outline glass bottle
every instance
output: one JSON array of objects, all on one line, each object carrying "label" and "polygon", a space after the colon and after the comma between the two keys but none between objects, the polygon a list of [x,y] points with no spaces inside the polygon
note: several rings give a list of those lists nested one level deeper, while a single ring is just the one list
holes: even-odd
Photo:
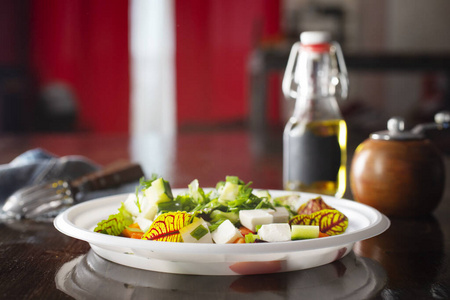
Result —
[{"label": "glass bottle", "polygon": [[342,53],[339,44],[330,41],[330,35],[326,32],[303,32],[300,36],[300,41],[293,45],[283,80],[283,92],[288,99],[292,98],[296,100],[294,111],[285,128],[283,139],[283,184],[285,189],[342,197],[346,189],[347,131],[346,123],[341,114],[337,101],[336,95],[338,91],[341,98],[346,98],[348,87],[348,77]]}]

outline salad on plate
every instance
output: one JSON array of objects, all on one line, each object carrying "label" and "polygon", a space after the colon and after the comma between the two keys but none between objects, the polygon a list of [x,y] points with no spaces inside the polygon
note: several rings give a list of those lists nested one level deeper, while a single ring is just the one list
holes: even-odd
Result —
[{"label": "salad on plate", "polygon": [[278,242],[326,237],[344,233],[348,225],[348,218],[341,212],[326,204],[320,196],[306,201],[297,194],[277,197],[272,197],[269,190],[259,190],[251,188],[251,183],[246,183],[235,176],[227,176],[225,180],[218,182],[215,188],[204,189],[200,187],[198,180],[193,180],[188,186],[185,193],[173,195],[169,182],[160,177],[154,175],[149,179],[141,179],[135,194],[131,194],[122,202],[116,214],[111,215],[106,219],[100,221],[93,231],[110,235],[153,241],[196,243],[217,243],[215,244]]}]

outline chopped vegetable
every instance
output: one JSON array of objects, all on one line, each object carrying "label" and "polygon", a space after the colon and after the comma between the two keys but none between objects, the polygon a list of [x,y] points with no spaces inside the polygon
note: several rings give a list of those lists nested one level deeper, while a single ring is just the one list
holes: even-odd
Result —
[{"label": "chopped vegetable", "polygon": [[304,215],[309,215],[318,211],[325,209],[334,209],[334,208],[326,204],[320,195],[319,197],[312,199],[311,199],[304,204],[297,210],[297,214],[299,215],[306,214]]},{"label": "chopped vegetable", "polygon": [[285,207],[289,212],[291,217],[298,214],[297,211],[301,205],[301,200],[299,195],[297,194],[290,194],[292,195],[287,195],[276,197],[278,198],[273,199],[273,204],[278,207],[279,206]]},{"label": "chopped vegetable", "polygon": [[328,237],[331,236],[327,234],[319,231],[319,236],[317,237],[321,238],[324,237]]},{"label": "chopped vegetable", "polygon": [[154,174],[150,180],[141,179],[135,194],[130,194],[122,204],[117,213],[99,222],[94,230],[102,234],[116,235],[145,240],[193,243],[249,243],[272,242],[322,237],[344,233],[348,226],[348,220],[346,216],[325,203],[320,196],[305,202],[301,200],[299,194],[295,194],[273,198],[269,190],[255,190],[251,187],[251,183],[246,183],[235,176],[227,176],[225,181],[217,183],[216,188],[206,192],[200,186],[198,180],[193,180],[189,185],[186,193],[174,196],[169,182]]},{"label": "chopped vegetable", "polygon": [[122,231],[121,235],[131,238],[134,234],[140,234],[140,236],[142,236],[144,232],[142,231],[137,223],[134,223],[128,226]]},{"label": "chopped vegetable", "polygon": [[240,226],[239,229],[240,233],[244,236],[246,236],[248,234],[254,234],[254,232],[249,229],[248,228],[244,226]]},{"label": "chopped vegetable", "polygon": [[152,223],[152,220],[150,220],[142,216],[139,216],[135,218],[135,223],[137,223],[138,224],[140,229],[144,232],[147,232],[150,227]]},{"label": "chopped vegetable", "polygon": [[221,188],[219,199],[218,198],[220,204],[228,205],[226,204],[231,201],[235,201],[240,191],[242,186],[236,183],[228,182],[226,182],[222,189]]},{"label": "chopped vegetable", "polygon": [[205,226],[201,225],[198,226],[189,234],[197,240],[199,240],[206,235],[209,231]]},{"label": "chopped vegetable", "polygon": [[320,231],[319,226],[315,225],[291,225],[291,236],[292,240],[310,239],[314,238],[318,238],[320,234]]},{"label": "chopped vegetable", "polygon": [[231,221],[234,225],[235,224],[239,221],[239,216],[237,213],[233,212],[224,212],[219,210],[215,210],[211,212],[210,217],[210,221],[211,223],[215,223],[223,219],[223,220],[227,219]]},{"label": "chopped vegetable", "polygon": [[192,215],[188,213],[184,212],[177,212],[173,213],[169,213],[163,214],[157,217],[150,227],[148,231],[143,235],[142,239],[147,240],[151,240],[171,242],[180,242],[182,241],[180,232],[180,228],[186,226],[191,223]]},{"label": "chopped vegetable", "polygon": [[255,240],[260,240],[261,238],[260,236],[252,233],[247,233],[249,234],[246,234],[244,238],[245,238],[245,242],[248,243],[254,243],[257,241]]},{"label": "chopped vegetable", "polygon": [[290,220],[290,225],[317,225],[320,227],[320,231],[329,235],[336,235],[344,233],[348,226],[348,218],[343,214],[337,210],[333,209],[325,209],[316,212],[310,215],[299,215],[295,217]]},{"label": "chopped vegetable", "polygon": [[125,228],[133,223],[133,219],[131,214],[126,210],[123,203],[119,209],[119,211],[117,214],[111,215],[105,220],[99,222],[94,230],[96,232],[117,236],[120,235]]},{"label": "chopped vegetable", "polygon": [[241,237],[237,239],[233,242],[239,244],[245,243],[245,238],[243,237]]},{"label": "chopped vegetable", "polygon": [[171,189],[169,182],[165,180],[162,178],[158,178],[151,183],[150,187],[146,188],[144,191],[144,196],[148,197],[157,203],[172,201],[173,197]]},{"label": "chopped vegetable", "polygon": [[209,231],[207,223],[201,218],[195,217],[193,221],[189,224],[179,229],[183,242],[202,243],[213,243],[212,239],[210,231]]}]

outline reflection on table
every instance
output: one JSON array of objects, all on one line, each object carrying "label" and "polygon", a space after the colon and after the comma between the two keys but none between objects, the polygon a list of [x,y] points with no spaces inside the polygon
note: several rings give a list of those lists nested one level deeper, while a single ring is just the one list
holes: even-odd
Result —
[{"label": "reflection on table", "polygon": [[389,275],[389,282],[384,293],[391,294],[394,298],[399,296],[399,291],[403,291],[400,295],[418,299],[431,297],[439,299],[447,299],[450,295],[447,289],[448,282],[445,282],[443,278],[440,278],[440,273],[443,272],[442,267],[444,256],[444,237],[438,220],[432,216],[426,216],[422,218],[408,219],[391,218],[391,227],[381,236],[358,242],[354,245],[354,250],[357,255],[373,258],[380,263]]},{"label": "reflection on table", "polygon": [[222,299],[240,298],[251,299],[302,299],[326,299],[332,294],[334,298],[351,299],[366,299],[376,296],[383,288],[386,282],[386,274],[381,266],[373,260],[356,256],[353,252],[340,260],[320,267],[293,272],[264,275],[242,276],[201,276],[170,274],[136,269],[109,262],[98,255],[91,249],[86,255],[79,256],[63,265],[56,275],[55,280],[58,289],[77,299],[173,299],[178,297],[184,299],[204,299],[209,296],[220,294]]}]

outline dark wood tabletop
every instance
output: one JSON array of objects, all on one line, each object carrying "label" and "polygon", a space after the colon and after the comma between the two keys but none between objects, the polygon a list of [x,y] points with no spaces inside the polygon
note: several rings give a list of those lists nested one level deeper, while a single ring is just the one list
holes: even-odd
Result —
[{"label": "dark wood tabletop", "polygon": [[[306,270],[276,274],[241,276],[207,276],[177,275],[133,269],[107,261],[94,253],[88,243],[66,236],[55,229],[51,221],[13,220],[0,222],[0,299],[204,299],[209,298],[228,299],[232,298],[261,299],[364,299],[450,299],[450,183],[447,177],[444,199],[432,215],[413,218],[391,218],[391,227],[381,235],[356,243],[351,253],[340,260],[330,264]],[[264,139],[241,129],[181,132],[170,142],[170,151],[160,150],[168,157],[154,164],[156,171],[161,171],[174,188],[184,188],[196,177],[202,186],[213,186],[227,175],[236,175],[245,181],[251,181],[254,188],[282,189],[282,154],[281,135],[277,133]],[[147,176],[155,171],[142,152],[152,154],[151,150],[142,149],[142,139],[138,142],[126,135],[56,134],[0,136],[0,163],[6,164],[24,151],[39,147],[60,156],[81,155],[105,166],[121,158],[141,163]],[[361,140],[353,140],[349,148],[350,155]],[[450,172],[450,159],[445,157],[446,169]],[[353,199],[348,187],[344,198]]]}]

